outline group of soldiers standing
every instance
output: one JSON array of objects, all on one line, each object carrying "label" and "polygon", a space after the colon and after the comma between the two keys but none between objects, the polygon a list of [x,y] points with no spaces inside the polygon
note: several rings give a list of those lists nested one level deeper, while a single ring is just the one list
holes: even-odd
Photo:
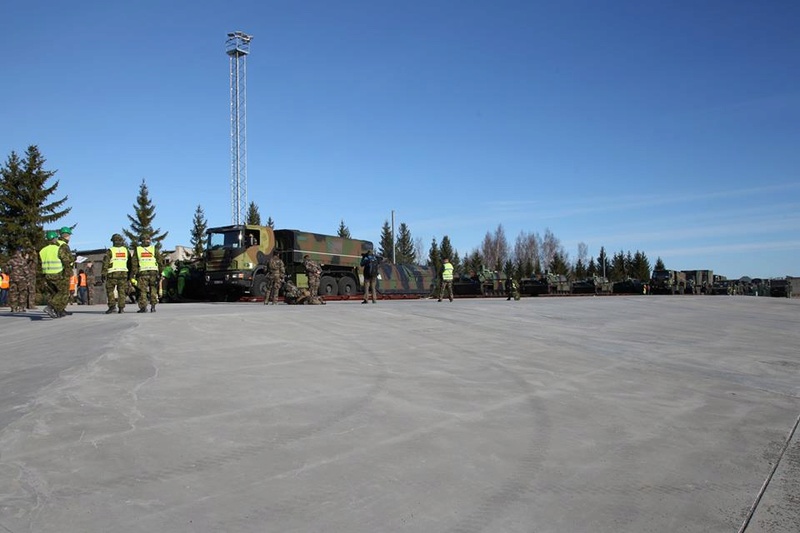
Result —
[{"label": "group of soldiers standing", "polygon": [[127,301],[129,283],[135,285],[138,292],[137,304],[139,308],[138,313],[146,313],[148,302],[150,312],[156,312],[156,306],[159,296],[159,288],[164,261],[158,248],[152,244],[151,237],[145,234],[141,236],[140,243],[132,251],[127,248],[123,237],[119,234],[114,234],[111,238],[112,246],[107,250],[102,269],[102,280],[105,284],[108,303],[106,314],[123,313]]},{"label": "group of soldiers standing", "polygon": [[[284,302],[291,305],[324,305],[326,301],[318,294],[322,269],[320,264],[312,260],[307,253],[304,257],[304,266],[308,280],[308,289],[300,289],[290,281],[285,282],[286,286],[284,290]],[[279,292],[284,283],[285,275],[285,265],[277,254],[273,254],[267,265],[267,288],[264,299],[264,304],[276,304]]]}]

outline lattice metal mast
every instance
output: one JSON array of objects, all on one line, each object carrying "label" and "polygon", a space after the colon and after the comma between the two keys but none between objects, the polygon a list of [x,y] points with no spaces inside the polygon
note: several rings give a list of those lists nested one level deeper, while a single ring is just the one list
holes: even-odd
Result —
[{"label": "lattice metal mast", "polygon": [[232,224],[244,224],[246,220],[247,198],[247,154],[246,131],[246,62],[252,36],[240,31],[227,33],[226,52],[229,56],[230,72],[231,130],[231,180]]}]

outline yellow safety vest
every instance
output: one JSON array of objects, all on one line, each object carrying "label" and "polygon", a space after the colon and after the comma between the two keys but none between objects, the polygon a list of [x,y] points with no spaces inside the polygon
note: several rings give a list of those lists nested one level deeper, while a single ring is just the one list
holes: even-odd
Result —
[{"label": "yellow safety vest", "polygon": [[148,247],[140,246],[136,248],[136,251],[139,263],[139,271],[158,271],[158,267],[155,255],[155,246],[152,245]]},{"label": "yellow safety vest", "polygon": [[448,262],[443,264],[443,268],[442,279],[445,281],[452,281],[453,279],[453,266],[452,264]]},{"label": "yellow safety vest", "polygon": [[61,245],[55,244],[49,244],[40,250],[39,254],[41,261],[42,272],[45,274],[57,274],[63,272],[63,265],[61,260],[58,256],[58,251]]},{"label": "yellow safety vest", "polygon": [[110,250],[112,254],[111,263],[108,270],[109,273],[114,272],[128,272],[127,264],[128,254],[128,249],[124,247],[111,247]]}]

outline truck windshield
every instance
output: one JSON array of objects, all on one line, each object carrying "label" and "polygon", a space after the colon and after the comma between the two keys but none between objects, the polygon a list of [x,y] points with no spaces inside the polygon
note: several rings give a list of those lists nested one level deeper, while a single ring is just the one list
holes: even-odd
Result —
[{"label": "truck windshield", "polygon": [[662,271],[655,271],[653,274],[653,278],[659,280],[667,279],[670,277],[668,272]]},{"label": "truck windshield", "polygon": [[207,246],[209,250],[224,248],[234,248],[242,246],[242,234],[241,230],[227,230],[229,231],[209,232]]}]

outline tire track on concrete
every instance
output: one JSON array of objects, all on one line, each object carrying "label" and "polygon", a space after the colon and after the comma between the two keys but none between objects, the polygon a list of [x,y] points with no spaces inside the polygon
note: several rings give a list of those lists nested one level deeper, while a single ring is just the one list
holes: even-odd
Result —
[{"label": "tire track on concrete", "polygon": [[102,487],[66,488],[55,490],[51,496],[61,499],[80,497],[107,490],[124,487],[131,487],[167,481],[184,475],[193,475],[234,462],[241,461],[259,455],[277,447],[284,447],[298,441],[310,438],[321,433],[364,410],[385,388],[389,376],[381,360],[362,347],[358,354],[369,356],[379,371],[373,374],[372,383],[364,395],[343,405],[326,419],[269,440],[264,440],[254,443],[184,461],[177,465],[143,473],[134,477],[120,476],[108,479],[102,481]]}]

